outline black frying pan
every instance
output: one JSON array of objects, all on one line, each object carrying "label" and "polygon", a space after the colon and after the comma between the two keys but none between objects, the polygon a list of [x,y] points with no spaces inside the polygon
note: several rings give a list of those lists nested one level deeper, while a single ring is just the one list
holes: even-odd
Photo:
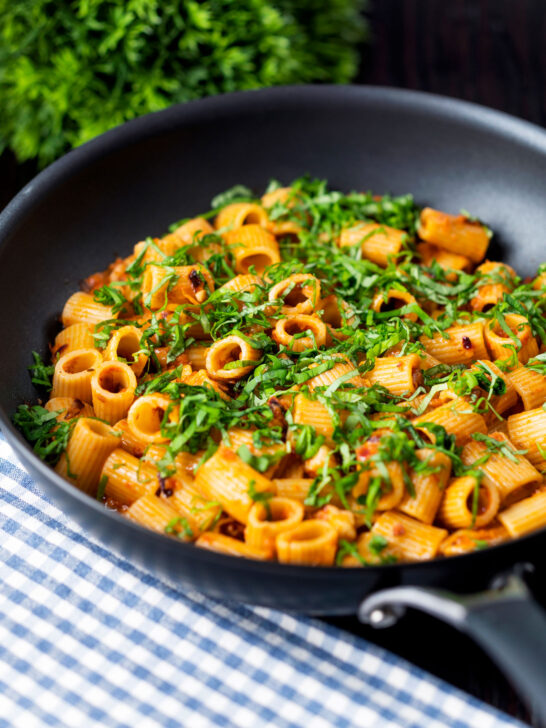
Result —
[{"label": "black frying pan", "polygon": [[[27,371],[30,349],[46,351],[64,303],[83,277],[105,267],[117,254],[126,255],[140,238],[164,232],[171,221],[207,210],[212,195],[239,182],[261,191],[272,176],[286,183],[305,172],[328,179],[334,187],[396,193],[413,192],[416,200],[453,213],[465,208],[489,223],[498,234],[490,257],[501,257],[526,276],[546,257],[546,132],[525,123],[480,107],[429,95],[379,88],[323,87],[283,88],[223,96],[179,106],[133,121],[104,135],[65,156],[31,182],[0,216],[0,287],[3,311],[0,404],[3,431],[29,470],[59,505],[110,547],[159,574],[213,596],[313,614],[330,615],[357,613],[364,620],[379,626],[393,622],[405,604],[426,610],[470,633],[494,657],[546,720],[546,617],[531,600],[520,576],[514,576],[514,566],[530,564],[542,580],[545,573],[545,530],[517,541],[468,555],[425,563],[382,566],[351,570],[301,567],[257,562],[216,554],[161,536],[121,518],[68,484],[38,460],[9,422],[18,403],[36,398]],[[495,577],[508,573],[503,588],[475,596],[453,596],[487,590]]]}]

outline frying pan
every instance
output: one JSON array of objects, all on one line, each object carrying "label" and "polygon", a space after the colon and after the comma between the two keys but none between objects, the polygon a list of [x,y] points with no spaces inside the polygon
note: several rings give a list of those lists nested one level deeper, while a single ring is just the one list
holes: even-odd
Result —
[{"label": "frying pan", "polygon": [[396,564],[357,569],[310,568],[252,561],[211,553],[146,530],[110,511],[60,478],[37,458],[9,421],[18,403],[36,399],[27,370],[31,348],[46,352],[65,301],[87,274],[104,268],[117,254],[125,255],[146,235],[161,234],[173,220],[208,210],[212,195],[241,182],[261,192],[271,177],[286,183],[304,173],[328,179],[335,188],[414,194],[417,201],[454,213],[465,207],[485,221],[498,233],[490,255],[505,260],[523,275],[531,275],[546,254],[546,132],[528,124],[477,106],[426,94],[382,88],[310,86],[281,88],[232,94],[189,103],[132,121],[107,133],[60,159],[25,187],[0,216],[0,286],[3,314],[0,365],[0,417],[4,434],[32,475],[60,507],[109,547],[162,576],[215,597],[319,615],[359,614],[362,620],[380,627],[391,624],[407,605],[427,611],[471,634],[498,663],[546,721],[546,617],[530,596],[522,574],[532,568],[538,581],[545,577],[546,532],[542,530],[516,541],[466,555],[424,563]]}]

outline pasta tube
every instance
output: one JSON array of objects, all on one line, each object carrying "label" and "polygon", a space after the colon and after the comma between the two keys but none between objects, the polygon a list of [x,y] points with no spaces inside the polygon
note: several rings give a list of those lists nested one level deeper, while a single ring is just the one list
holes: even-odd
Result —
[{"label": "pasta tube", "polygon": [[237,275],[218,289],[220,291],[245,292],[251,292],[258,286],[262,285],[262,281],[259,276],[251,274],[246,274],[244,275]]},{"label": "pasta tube", "polygon": [[360,245],[363,256],[380,266],[386,267],[390,259],[395,260],[400,252],[407,236],[405,232],[388,226],[375,223],[360,222],[348,229],[342,230],[339,239],[339,247]]},{"label": "pasta tube", "polygon": [[491,408],[490,412],[484,416],[496,424],[498,420],[495,413],[501,414],[510,409],[517,403],[517,393],[510,378],[507,373],[503,372],[494,362],[479,360],[471,367],[471,372],[478,372],[486,377],[489,382],[493,384],[493,391],[496,377],[504,382],[505,393],[488,397]]},{"label": "pasta tube", "polygon": [[261,204],[267,211],[277,203],[285,205],[289,208],[292,207],[297,195],[291,187],[279,187],[264,194],[261,199]]},{"label": "pasta tube", "polygon": [[419,235],[423,240],[454,253],[464,256],[475,262],[480,262],[485,256],[489,243],[489,233],[481,223],[472,221],[462,215],[455,216],[430,208],[424,208],[421,213]]},{"label": "pasta tube", "polygon": [[309,458],[304,461],[304,472],[306,476],[314,477],[324,470],[324,468],[335,467],[336,465],[336,460],[332,450],[328,445],[321,445],[315,455]]},{"label": "pasta tube", "polygon": [[205,266],[196,263],[196,265],[180,266],[173,269],[176,275],[176,279],[168,293],[168,299],[170,303],[179,304],[202,304],[214,290],[214,281],[211,274]]},{"label": "pasta tube", "polygon": [[508,434],[511,441],[518,449],[526,450],[526,458],[534,465],[540,467],[544,460],[546,460],[546,411],[541,407],[515,414],[508,417]]},{"label": "pasta tube", "polygon": [[353,310],[345,301],[332,294],[322,299],[319,306],[322,310],[321,319],[327,326],[329,334],[335,339],[339,340],[343,340],[347,338],[347,334],[343,334],[338,330],[343,327],[353,327],[357,324],[357,319]]},{"label": "pasta tube", "polygon": [[[472,266],[471,260],[466,256],[451,252],[429,243],[422,242],[417,244],[416,249],[420,256],[423,265],[429,267],[435,262],[443,269],[449,271],[462,271],[469,272]],[[447,275],[448,280],[453,280],[457,276]]]},{"label": "pasta tube", "polygon": [[91,403],[92,399],[91,382],[94,372],[101,365],[102,357],[99,351],[95,349],[78,349],[70,352],[61,357],[55,366],[53,378],[52,397],[69,397]]},{"label": "pasta tube", "polygon": [[195,486],[193,482],[177,488],[169,500],[170,505],[177,510],[178,513],[185,518],[186,522],[196,537],[205,531],[209,530],[220,517],[221,513],[221,505],[217,502],[207,500]]},{"label": "pasta tube", "polygon": [[131,454],[138,458],[140,458],[144,453],[149,444],[148,442],[137,437],[130,429],[126,419],[122,419],[115,424],[114,429],[116,432],[120,433],[120,447]]},{"label": "pasta tube", "polygon": [[423,350],[418,353],[420,360],[420,365],[422,370],[427,370],[433,367],[440,365],[441,363],[440,361],[427,352]]},{"label": "pasta tube", "polygon": [[148,264],[145,268],[142,279],[142,285],[141,289],[145,305],[151,310],[156,310],[160,309],[166,305],[168,301],[167,295],[169,287],[173,279],[168,270],[164,266]]},{"label": "pasta tube", "polygon": [[170,235],[163,239],[155,238],[151,241],[151,245],[148,241],[141,241],[134,246],[133,253],[130,262],[141,256],[142,263],[150,263],[154,262],[161,263],[168,257],[172,256],[180,246],[178,239]]},{"label": "pasta tube", "polygon": [[204,368],[193,373],[185,379],[185,383],[192,386],[202,386],[207,387],[217,392],[222,399],[229,400],[230,398],[219,383],[210,378],[209,374]]},{"label": "pasta tube", "polygon": [[257,447],[254,442],[254,432],[256,431],[235,427],[228,430],[225,444],[236,453],[241,446],[246,446],[252,455],[265,455],[272,456],[272,464],[265,472],[266,476],[270,477],[277,468],[279,461],[286,450],[286,445],[284,442],[280,443],[275,442]]},{"label": "pasta tube", "polygon": [[232,335],[213,343],[208,349],[205,361],[207,373],[213,379],[224,381],[234,381],[248,375],[256,365],[261,355],[260,350],[252,347],[246,339],[236,335]]},{"label": "pasta tube", "polygon": [[508,266],[498,262],[486,261],[476,268],[475,273],[487,276],[483,281],[477,280],[477,292],[470,302],[472,310],[480,312],[484,312],[490,309],[502,300],[505,293],[509,293],[513,287],[513,279],[516,273]]},{"label": "pasta tube", "polygon": [[75,350],[82,349],[94,348],[94,341],[91,328],[87,323],[78,323],[71,325],[64,329],[55,337],[55,341],[51,351],[53,362],[57,358]]},{"label": "pasta tube", "polygon": [[214,455],[207,460],[197,471],[195,482],[196,486],[208,500],[219,502],[227,513],[242,523],[247,523],[248,514],[253,504],[252,495],[273,492],[273,485],[271,481],[242,461],[238,455],[230,449],[224,446],[220,446]]},{"label": "pasta tube", "polygon": [[479,468],[483,473],[483,482],[496,486],[502,502],[511,494],[523,487],[541,480],[541,475],[526,458],[516,453],[514,447],[508,438],[503,433],[495,433],[490,436],[497,442],[505,447],[497,452],[490,452],[484,443],[471,440],[464,447],[461,455],[464,464],[470,466],[487,456],[486,461],[479,464]]},{"label": "pasta tube", "polygon": [[413,488],[413,494],[405,493],[401,501],[397,506],[399,510],[416,519],[430,525],[434,521],[448,481],[451,473],[451,459],[443,453],[432,449],[423,448],[416,451],[416,455],[421,462],[425,463],[431,472],[409,472]]},{"label": "pasta tube", "polygon": [[525,367],[520,367],[511,371],[508,376],[511,383],[521,400],[525,410],[531,410],[542,406],[546,401],[546,376],[541,373]]},{"label": "pasta tube", "polygon": [[[296,500],[302,503],[308,511],[313,508],[311,506],[307,506],[305,502],[309,494],[313,479],[300,477],[283,477],[272,480],[274,489],[278,496]],[[329,497],[332,504],[341,505],[339,499],[332,486],[328,484],[320,490],[319,496],[324,497]]]},{"label": "pasta tube", "polygon": [[328,504],[316,512],[314,516],[316,519],[323,520],[330,524],[337,532],[340,539],[351,541],[355,540],[356,536],[356,523],[355,515],[352,511],[338,508],[334,505]]},{"label": "pasta tube", "polygon": [[386,464],[389,479],[387,482],[380,470],[374,467],[369,470],[364,470],[360,475],[358,483],[354,487],[351,492],[352,497],[355,502],[354,509],[358,512],[360,503],[365,499],[370,487],[374,480],[379,479],[381,487],[381,495],[378,499],[376,505],[375,510],[382,511],[390,510],[398,506],[403,497],[405,487],[402,467],[399,462],[394,461]]},{"label": "pasta tube", "polygon": [[214,230],[208,221],[201,217],[190,220],[178,227],[173,233],[180,245],[188,247],[191,257],[198,262],[202,263],[209,259],[212,255],[218,254],[222,252],[222,246],[218,243],[213,241],[209,242],[204,240],[205,236],[213,234]]},{"label": "pasta tube", "polygon": [[282,313],[286,315],[299,314],[312,314],[318,307],[320,300],[321,288],[320,281],[314,276],[307,274],[294,274],[274,285],[269,291],[268,298],[272,303],[280,302],[282,305],[280,309]]},{"label": "pasta tube", "polygon": [[157,470],[152,464],[138,458],[118,447],[107,457],[102,468],[100,480],[104,478],[106,483],[104,492],[105,496],[122,505],[129,505],[145,494],[156,491],[159,486],[158,474]]},{"label": "pasta tube", "polygon": [[53,397],[43,406],[50,412],[58,412],[57,421],[67,421],[81,416],[86,417],[93,417],[94,413],[93,409],[90,405],[72,397]]},{"label": "pasta tube", "polygon": [[516,350],[517,358],[521,364],[525,364],[531,358],[538,354],[538,345],[526,318],[517,314],[507,314],[503,317],[507,327],[518,341],[519,345],[508,335],[497,319],[493,319],[486,325],[484,333],[487,346],[491,354],[492,359],[506,360],[512,357],[514,349]]},{"label": "pasta tube", "polygon": [[110,424],[114,424],[125,417],[134,399],[137,382],[134,372],[127,364],[119,361],[107,361],[100,364],[94,371],[91,381],[92,402],[95,413],[97,417],[106,421]]},{"label": "pasta tube", "polygon": [[433,356],[442,363],[453,364],[469,363],[481,359],[490,359],[484,340],[484,326],[482,321],[476,321],[470,324],[450,327],[443,332],[437,334],[431,338],[424,336],[420,338],[427,353]]},{"label": "pasta tube", "polygon": [[546,273],[542,272],[544,273],[539,274],[535,279],[532,286],[534,290],[539,290],[539,291],[546,288]]},{"label": "pasta tube", "polygon": [[356,542],[356,548],[358,555],[350,554],[344,556],[341,562],[341,566],[346,567],[358,567],[398,561],[402,556],[401,551],[397,549],[396,544],[390,543],[381,537],[379,543],[380,549],[377,548],[377,535],[370,531],[360,534]]},{"label": "pasta tube", "polygon": [[[378,313],[398,310],[406,306],[416,302],[415,297],[405,290],[391,289],[386,292],[380,292],[375,295],[372,301],[371,308]],[[400,316],[414,322],[418,319],[416,313],[405,313]]]},{"label": "pasta tube", "polygon": [[57,473],[73,482],[79,489],[91,495],[95,496],[103,465],[109,455],[119,444],[119,436],[110,426],[98,420],[82,417],[77,420],[71,435],[65,452],[59,461],[55,469]]},{"label": "pasta tube", "polygon": [[168,501],[162,498],[158,497],[152,492],[142,496],[132,503],[124,513],[126,517],[135,522],[150,529],[160,533],[174,536],[185,541],[189,541],[193,540],[194,535],[191,529],[187,525],[184,520]]},{"label": "pasta tube", "polygon": [[274,236],[262,227],[255,224],[248,224],[224,234],[235,260],[235,265],[237,273],[246,274],[254,272],[260,276],[269,266],[280,262],[280,254],[278,244]]},{"label": "pasta tube", "polygon": [[255,503],[250,509],[245,530],[245,542],[253,547],[266,552],[274,552],[276,538],[278,534],[292,529],[303,520],[304,512],[303,506],[299,501],[280,497],[273,497],[268,501],[267,506],[261,503]]},{"label": "pasta tube", "polygon": [[402,356],[385,356],[376,358],[373,369],[366,374],[366,378],[370,384],[379,384],[389,390],[392,394],[397,395],[411,394],[422,382],[421,360],[417,354]]},{"label": "pasta tube", "polygon": [[444,556],[449,557],[475,551],[479,549],[493,546],[504,542],[509,539],[509,535],[506,529],[501,525],[490,525],[489,527],[478,529],[466,529],[458,530],[452,533],[441,543],[439,551]]},{"label": "pasta tube", "polygon": [[142,292],[145,304],[152,310],[160,309],[168,303],[176,305],[185,304],[202,304],[214,289],[214,282],[210,273],[203,265],[197,265],[168,268],[158,265],[148,265],[145,269],[142,280]]},{"label": "pasta tube", "polygon": [[206,364],[206,357],[210,347],[202,345],[194,345],[186,349],[185,353],[193,370],[198,371],[205,368]]},{"label": "pasta tube", "polygon": [[142,351],[141,340],[142,333],[136,326],[128,325],[115,330],[112,334],[103,353],[103,358],[108,361],[124,360],[130,367],[137,378],[143,373],[149,357]]},{"label": "pasta tube", "polygon": [[[320,387],[327,387],[342,378],[344,383],[351,384],[356,387],[362,387],[366,385],[365,380],[360,376],[356,367],[345,357],[339,355],[335,355],[331,358],[337,361],[333,367],[309,379],[306,383],[311,393]],[[311,364],[308,371],[312,371],[317,365]]]},{"label": "pasta tube", "polygon": [[65,328],[75,324],[83,323],[92,326],[106,320],[116,318],[111,307],[102,304],[95,301],[93,295],[82,292],[77,292],[72,294],[65,304],[62,314],[62,323]]},{"label": "pasta tube", "polygon": [[128,427],[132,435],[139,441],[147,444],[167,442],[170,439],[161,433],[161,426],[166,414],[168,413],[168,419],[172,421],[176,421],[177,415],[176,411],[172,406],[172,402],[167,396],[155,393],[141,396],[135,400],[128,411],[127,420]]},{"label": "pasta tube", "polygon": [[499,513],[499,519],[512,538],[517,538],[525,534],[546,526],[546,490],[541,490],[533,495],[517,502]]},{"label": "pasta tube", "polygon": [[234,203],[226,206],[217,214],[215,221],[215,225],[216,229],[236,229],[244,226],[253,225],[266,227],[269,221],[267,213],[265,209],[259,205],[254,203]]},{"label": "pasta tube", "polygon": [[214,233],[214,229],[207,220],[202,217],[198,217],[189,220],[176,228],[172,234],[178,238],[182,246],[189,246],[199,242],[204,236]]},{"label": "pasta tube", "polygon": [[487,311],[503,299],[504,294],[509,292],[513,287],[513,279],[516,273],[507,265],[497,262],[486,261],[476,269],[475,273],[480,273],[492,276],[492,282],[479,286],[477,294],[470,301],[471,308],[475,311]]},{"label": "pasta tube", "polygon": [[439,510],[438,517],[445,525],[453,529],[475,527],[482,528],[491,522],[497,514],[501,497],[497,488],[490,480],[484,480],[479,484],[474,476],[463,476],[452,480],[447,488]]},{"label": "pasta tube", "polygon": [[416,418],[413,422],[415,427],[433,442],[437,439],[433,429],[422,427],[426,424],[440,425],[450,434],[455,435],[457,446],[463,446],[473,433],[479,432],[485,434],[487,430],[486,422],[481,414],[474,412],[470,403],[462,397],[458,397]]},{"label": "pasta tube", "polygon": [[300,352],[312,348],[321,348],[326,344],[327,334],[327,330],[325,324],[317,317],[313,315],[296,314],[283,319],[279,319],[276,323],[272,333],[272,338],[279,344],[294,352]]},{"label": "pasta tube", "polygon": [[403,560],[412,561],[418,561],[431,559],[435,557],[441,543],[448,534],[446,530],[417,521],[403,514],[393,511],[389,511],[379,515],[372,528],[372,533],[381,536],[386,539],[389,547],[394,549],[396,553],[400,555]]},{"label": "pasta tube", "polygon": [[300,564],[318,566],[328,566],[334,563],[337,548],[338,536],[336,529],[324,520],[308,519],[290,530],[278,534],[276,540],[277,559],[282,563]]},{"label": "pasta tube", "polygon": [[244,557],[257,560],[269,560],[271,557],[271,552],[259,549],[247,543],[240,541],[235,538],[220,533],[210,532],[207,531],[199,536],[195,545],[205,549],[226,555]]},{"label": "pasta tube", "polygon": [[297,394],[294,401],[293,414],[293,419],[296,424],[310,424],[314,428],[318,435],[323,435],[328,443],[333,444],[332,439],[334,429],[334,425],[331,414],[327,407],[318,401],[310,399],[302,394]]}]

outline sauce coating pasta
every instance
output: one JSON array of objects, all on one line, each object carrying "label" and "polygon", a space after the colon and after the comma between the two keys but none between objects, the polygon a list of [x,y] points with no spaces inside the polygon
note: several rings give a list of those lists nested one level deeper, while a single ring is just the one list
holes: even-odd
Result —
[{"label": "sauce coating pasta", "polygon": [[50,395],[44,406],[21,405],[13,419],[41,457],[78,488],[142,526],[220,553],[292,564],[353,567],[445,557],[492,546],[546,526],[546,266],[541,266],[535,278],[522,281],[508,265],[486,259],[491,231],[467,213],[453,215],[430,208],[419,209],[409,195],[394,197],[332,191],[324,181],[302,177],[286,188],[273,181],[261,199],[240,185],[214,199],[211,211],[173,225],[166,235],[137,242],[132,253],[92,276],[67,301],[61,317],[63,327],[51,346],[51,365],[34,353],[33,381]]}]

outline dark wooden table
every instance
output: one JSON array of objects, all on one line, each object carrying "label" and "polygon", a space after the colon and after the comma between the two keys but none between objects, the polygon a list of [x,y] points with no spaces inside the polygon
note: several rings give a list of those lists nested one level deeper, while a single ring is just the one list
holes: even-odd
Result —
[{"label": "dark wooden table", "polygon": [[[363,63],[357,82],[423,90],[456,97],[490,106],[546,126],[546,0],[376,0],[368,11],[371,27],[371,43],[363,49]],[[376,631],[359,625],[355,620],[339,619],[332,622],[398,654],[410,661],[504,711],[538,727],[504,678],[485,655],[470,640],[435,620],[411,612],[397,625],[388,630]],[[37,172],[33,164],[18,165],[8,152],[0,158],[0,209]]]}]

